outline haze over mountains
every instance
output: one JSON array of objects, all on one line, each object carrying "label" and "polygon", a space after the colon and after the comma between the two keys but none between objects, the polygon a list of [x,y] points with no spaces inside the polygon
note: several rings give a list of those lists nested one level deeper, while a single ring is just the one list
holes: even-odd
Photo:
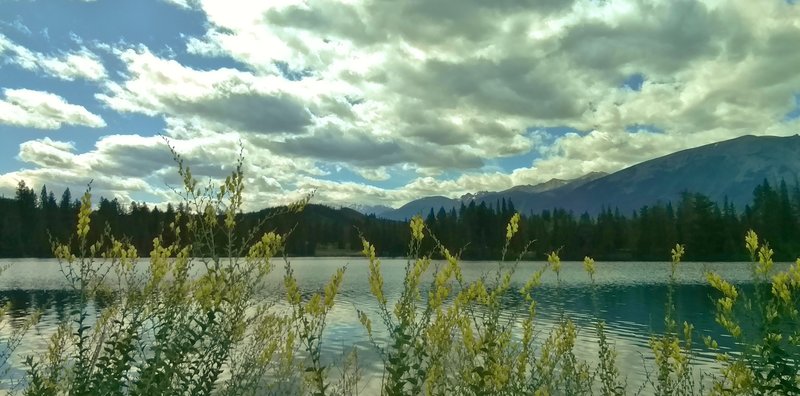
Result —
[{"label": "haze over mountains", "polygon": [[545,209],[562,208],[578,213],[587,212],[595,216],[603,207],[617,208],[623,213],[627,214],[644,206],[660,202],[676,201],[683,191],[701,193],[720,203],[726,198],[739,209],[752,200],[753,188],[765,179],[776,184],[783,180],[792,186],[800,176],[800,135],[786,137],[764,136],[746,136],[681,151],[641,163],[611,174],[591,173],[573,180],[554,179],[537,185],[516,186],[504,191],[467,194],[457,199],[440,196],[426,197],[408,203],[397,209],[374,214],[388,219],[403,220],[418,214],[426,215],[432,208],[436,211],[442,207],[446,210],[471,202],[492,204],[502,199],[511,200],[517,211],[524,213],[537,213]]}]

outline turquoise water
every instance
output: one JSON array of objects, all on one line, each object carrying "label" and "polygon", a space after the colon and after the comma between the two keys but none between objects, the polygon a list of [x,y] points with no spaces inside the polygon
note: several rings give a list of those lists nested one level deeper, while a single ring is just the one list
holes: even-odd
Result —
[{"label": "turquoise water", "polygon": [[[562,311],[576,321],[581,329],[576,349],[579,357],[592,361],[596,353],[596,342],[591,324],[596,316],[607,321],[606,329],[618,352],[618,363],[628,382],[628,391],[634,391],[645,379],[645,367],[652,366],[648,344],[649,336],[662,330],[669,270],[669,263],[597,263],[597,299],[593,301],[589,280],[580,262],[564,262],[561,275],[562,286],[558,288],[554,273],[548,272],[534,295],[537,301],[537,326],[542,339]],[[379,322],[375,303],[370,291],[366,260],[349,258],[299,258],[290,259],[302,291],[319,290],[337,268],[346,265],[347,271],[336,305],[330,314],[324,340],[326,360],[334,364],[352,347],[359,349],[359,361],[368,385],[380,380],[380,361],[356,316],[357,309],[372,313],[373,323]],[[20,367],[25,355],[34,354],[45,349],[48,337],[77,301],[54,260],[24,260],[0,260],[0,265],[9,267],[0,277],[0,301],[11,303],[10,320],[0,332],[3,337],[35,310],[41,309],[45,313],[36,328],[28,333],[9,361],[11,369],[5,374],[4,383],[21,375]],[[723,350],[732,346],[730,339],[714,321],[713,290],[705,284],[704,271],[713,270],[735,283],[746,283],[750,273],[748,263],[682,263],[679,269],[675,299],[679,323],[687,321],[693,324],[697,332],[695,340],[700,341],[702,335],[712,335],[719,341]],[[390,301],[400,293],[406,260],[383,260],[382,268],[385,281],[385,292]],[[264,299],[274,299],[280,306],[283,265],[278,262],[263,291]],[[492,273],[499,265],[494,262],[463,262],[462,267],[465,278],[473,279]],[[543,262],[523,262],[517,266],[513,283],[519,288],[531,274],[543,266]],[[524,314],[527,305],[514,294],[503,303],[508,318]],[[715,365],[713,355],[698,342],[695,367],[698,371]],[[386,340],[378,333],[378,342]]]}]

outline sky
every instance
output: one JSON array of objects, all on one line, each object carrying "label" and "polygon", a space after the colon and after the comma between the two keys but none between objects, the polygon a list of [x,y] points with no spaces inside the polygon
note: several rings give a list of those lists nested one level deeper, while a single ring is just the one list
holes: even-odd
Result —
[{"label": "sky", "polygon": [[459,196],[469,192],[502,190],[518,185],[579,177],[593,171],[612,172],[671,152],[745,135],[793,135],[800,131],[800,4],[787,0],[410,0],[396,1],[374,0],[0,0],[0,195],[11,197],[21,179],[38,190],[43,184],[58,194],[68,186],[76,196],[91,181],[94,194],[155,205],[177,200],[173,189],[181,184],[169,145],[175,148],[200,180],[220,181],[234,168],[240,150],[244,155],[246,209],[256,209],[286,203],[314,190],[316,203],[399,206],[411,200],[430,195]]}]

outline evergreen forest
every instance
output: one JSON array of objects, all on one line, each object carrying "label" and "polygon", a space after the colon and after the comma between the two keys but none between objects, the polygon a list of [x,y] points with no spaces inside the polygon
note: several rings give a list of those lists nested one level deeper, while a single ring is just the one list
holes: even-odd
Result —
[{"label": "evergreen forest", "polygon": [[[520,235],[510,247],[511,253],[522,251],[526,241],[534,241],[526,259],[543,260],[546,252],[561,250],[564,260],[582,260],[587,254],[604,261],[666,261],[665,253],[676,243],[685,244],[687,253],[685,259],[697,261],[744,261],[748,258],[740,237],[750,228],[772,243],[777,260],[789,260],[800,256],[800,185],[788,186],[785,181],[775,184],[765,180],[753,190],[752,201],[740,210],[726,200],[717,203],[701,193],[683,192],[677,202],[657,203],[625,214],[612,207],[605,208],[595,216],[585,213],[575,213],[556,208],[538,213],[523,213],[519,226]],[[289,256],[334,256],[357,255],[361,247],[360,234],[372,241],[382,255],[401,257],[407,252],[409,240],[407,223],[383,219],[344,208],[336,209],[322,205],[310,204],[300,213],[284,214],[280,207],[242,214],[237,229],[244,244],[246,234],[255,226],[260,226],[258,232],[268,231],[291,232],[285,248]],[[66,240],[74,228],[80,203],[68,188],[59,195],[43,186],[38,192],[23,181],[18,184],[14,198],[0,198],[0,257],[52,257],[51,240]],[[502,200],[492,203],[474,201],[448,211],[443,208],[432,210],[424,216],[426,225],[444,246],[460,249],[462,259],[489,260],[499,257],[505,240],[500,231],[516,211],[513,202]],[[143,203],[122,204],[116,199],[101,198],[92,215],[94,237],[99,237],[105,226],[117,237],[125,237],[144,255],[151,250],[153,239],[164,231],[184,206],[151,207]]]}]

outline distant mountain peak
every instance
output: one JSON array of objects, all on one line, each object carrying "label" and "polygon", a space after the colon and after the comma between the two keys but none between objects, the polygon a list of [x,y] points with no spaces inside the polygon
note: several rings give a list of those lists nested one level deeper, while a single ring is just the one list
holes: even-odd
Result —
[{"label": "distant mountain peak", "polygon": [[507,192],[516,192],[539,193],[551,190],[556,188],[561,187],[569,183],[569,181],[563,179],[553,178],[548,181],[533,185],[520,185],[516,186],[504,191]]},{"label": "distant mountain peak", "polygon": [[391,207],[383,205],[376,205],[354,204],[346,204],[339,207],[351,209],[361,213],[365,215],[371,215],[373,214],[377,216],[396,209]]},{"label": "distant mountain peak", "polygon": [[782,178],[788,183],[793,183],[800,178],[800,135],[783,137],[746,135],[731,139],[679,151],[640,163],[614,173],[592,172],[575,179],[567,180],[554,178],[540,184],[516,186],[502,192],[483,192],[462,195],[461,200],[442,197],[429,197],[410,202],[399,209],[384,213],[384,217],[392,219],[410,218],[413,214],[443,207],[448,210],[466,201],[486,202],[493,205],[499,199],[512,200],[516,209],[523,213],[538,212],[547,209],[560,208],[580,213],[596,214],[603,208],[617,208],[624,213],[660,202],[677,201],[682,191],[701,193],[720,203],[725,198],[739,207],[751,201],[753,188],[765,179],[772,183],[779,183]]},{"label": "distant mountain peak", "polygon": [[592,171],[583,176],[573,180],[593,180],[602,177],[607,176],[609,173],[601,171]]},{"label": "distant mountain peak", "polygon": [[461,201],[468,202],[474,200],[478,200],[480,199],[486,195],[492,193],[488,191],[479,191],[479,192],[472,194],[474,193],[468,193],[461,196],[460,199]]},{"label": "distant mountain peak", "polygon": [[598,171],[593,171],[577,178],[566,180],[565,179],[553,178],[545,182],[534,185],[522,185],[516,186],[504,191],[505,192],[515,192],[540,193],[557,189],[569,185],[576,187],[585,183],[608,175],[607,173]]}]

